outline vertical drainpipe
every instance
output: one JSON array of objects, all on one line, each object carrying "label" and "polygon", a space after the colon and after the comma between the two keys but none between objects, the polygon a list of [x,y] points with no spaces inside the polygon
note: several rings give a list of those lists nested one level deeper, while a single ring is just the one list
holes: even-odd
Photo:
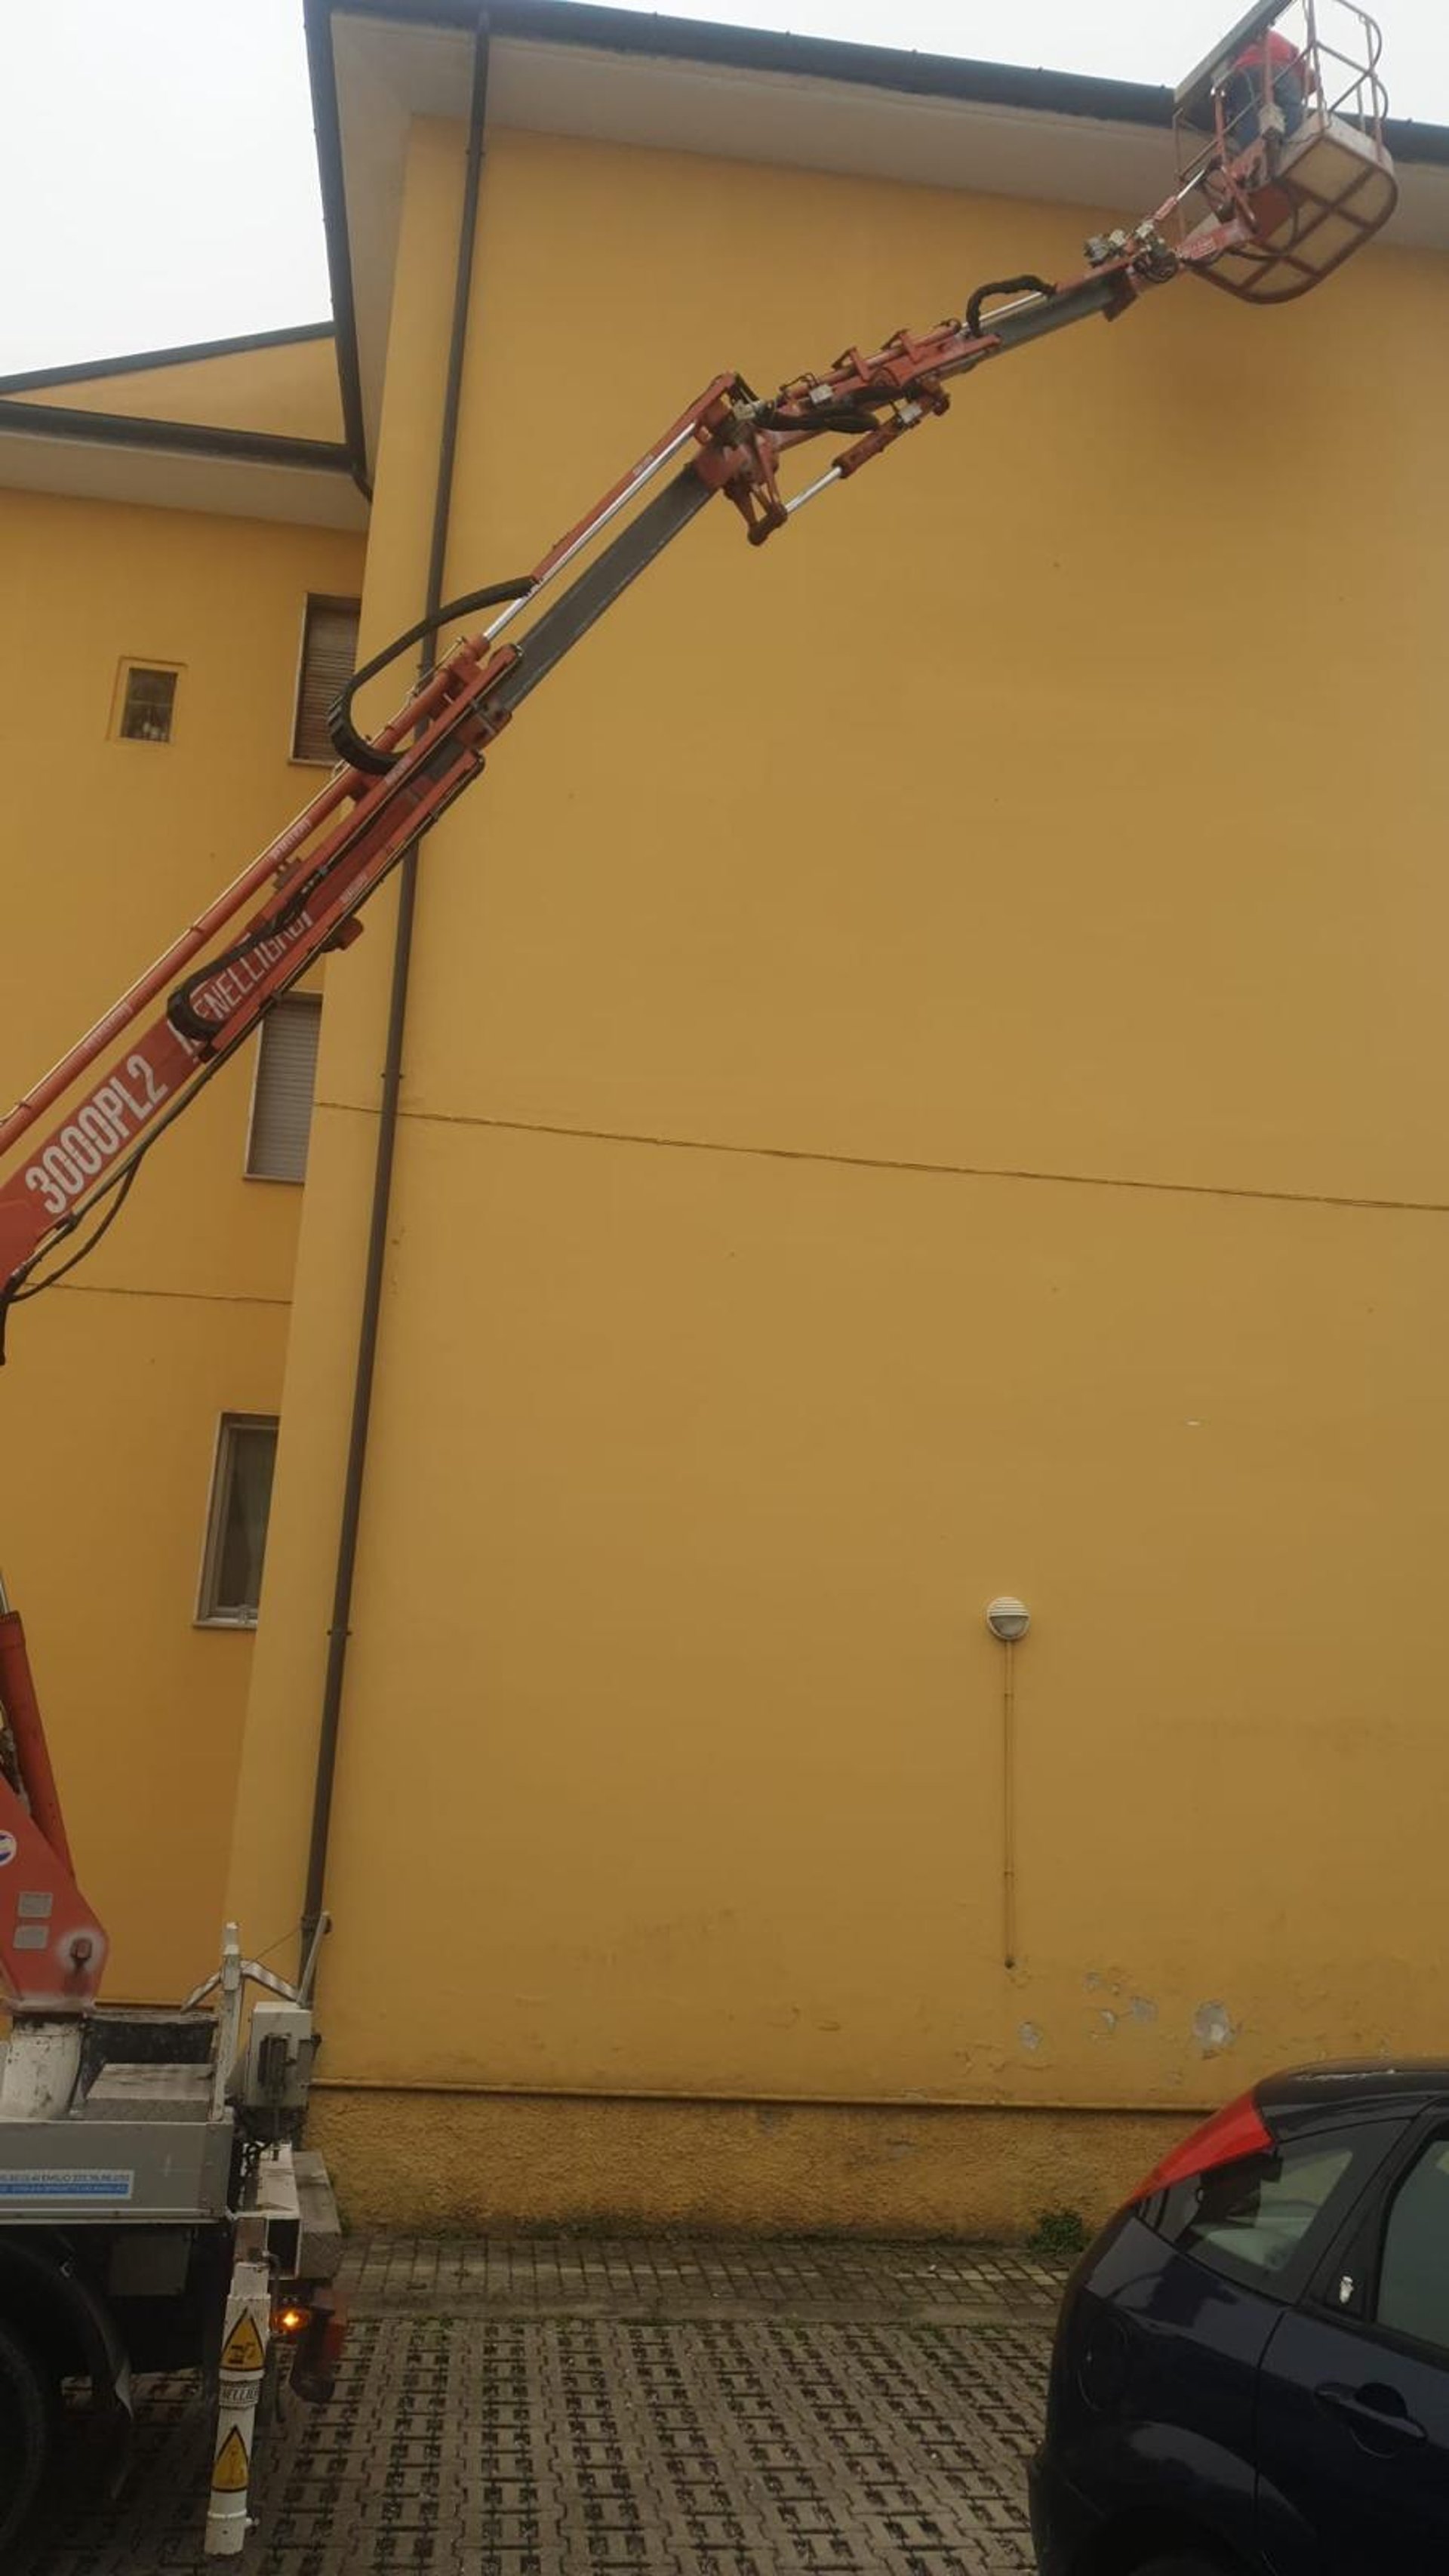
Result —
[{"label": "vertical drainpipe", "polygon": [[[397,1131],[403,1045],[416,905],[419,835],[402,860],[363,1296],[320,1720],[301,1941],[304,1962],[322,1917],[352,1600],[372,1401]],[[452,319],[443,404],[425,605],[434,614],[442,601],[484,145],[490,36],[486,12],[480,12],[475,31],[466,166],[458,239]],[[419,678],[427,677],[437,658],[436,638],[430,638],[421,655]]]}]

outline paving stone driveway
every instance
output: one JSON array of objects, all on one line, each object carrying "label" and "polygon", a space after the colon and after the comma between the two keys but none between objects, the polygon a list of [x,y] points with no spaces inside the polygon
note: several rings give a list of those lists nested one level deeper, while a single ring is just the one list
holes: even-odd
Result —
[{"label": "paving stone driveway", "polygon": [[[1058,2272],[1021,2254],[958,2246],[717,2241],[369,2241],[352,2247],[347,2268],[354,2321],[345,2375],[330,2410],[296,2411],[269,2432],[258,2502],[264,2529],[242,2563],[245,2576],[612,2576],[807,2576],[807,2571],[852,2571],[852,2576],[989,2576],[1032,2568],[1021,2471],[1037,2432]],[[198,2568],[209,2428],[187,2388],[164,2382],[146,2392],[131,2483],[118,2509],[80,2500],[49,2524],[23,2576],[154,2576]]]}]

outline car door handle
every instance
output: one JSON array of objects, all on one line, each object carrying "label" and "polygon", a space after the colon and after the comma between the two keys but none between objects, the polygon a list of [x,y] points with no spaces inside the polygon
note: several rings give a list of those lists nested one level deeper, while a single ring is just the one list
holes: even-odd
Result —
[{"label": "car door handle", "polygon": [[1426,2439],[1425,2425],[1410,2416],[1393,2391],[1372,2387],[1356,2390],[1337,2383],[1320,2384],[1315,2393],[1318,2403],[1347,2422],[1357,2437],[1368,2444],[1386,2441],[1390,2444],[1418,2445]]}]

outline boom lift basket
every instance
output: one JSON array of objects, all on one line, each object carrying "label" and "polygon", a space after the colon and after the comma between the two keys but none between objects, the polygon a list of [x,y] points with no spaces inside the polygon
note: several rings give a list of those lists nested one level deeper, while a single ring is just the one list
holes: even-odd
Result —
[{"label": "boom lift basket", "polygon": [[1198,268],[1205,280],[1255,305],[1281,303],[1307,293],[1375,235],[1392,215],[1399,195],[1394,167],[1382,135],[1388,99],[1378,72],[1383,41],[1376,22],[1352,0],[1262,0],[1176,93],[1173,109],[1180,184],[1168,237],[1180,242],[1236,216],[1249,220],[1254,238]]}]

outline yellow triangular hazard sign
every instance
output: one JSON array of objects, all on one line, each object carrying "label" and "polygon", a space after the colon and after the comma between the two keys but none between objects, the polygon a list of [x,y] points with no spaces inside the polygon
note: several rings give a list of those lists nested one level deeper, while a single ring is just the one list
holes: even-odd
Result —
[{"label": "yellow triangular hazard sign", "polygon": [[213,2492],[234,2493],[246,2490],[249,2482],[249,2457],[239,2432],[234,2427],[228,2434],[215,2460],[211,2484]]},{"label": "yellow triangular hazard sign", "polygon": [[264,2367],[265,2355],[263,2342],[253,2317],[248,2313],[243,2313],[234,2326],[222,2352],[221,2363],[223,2369],[239,2371],[259,2371]]}]

